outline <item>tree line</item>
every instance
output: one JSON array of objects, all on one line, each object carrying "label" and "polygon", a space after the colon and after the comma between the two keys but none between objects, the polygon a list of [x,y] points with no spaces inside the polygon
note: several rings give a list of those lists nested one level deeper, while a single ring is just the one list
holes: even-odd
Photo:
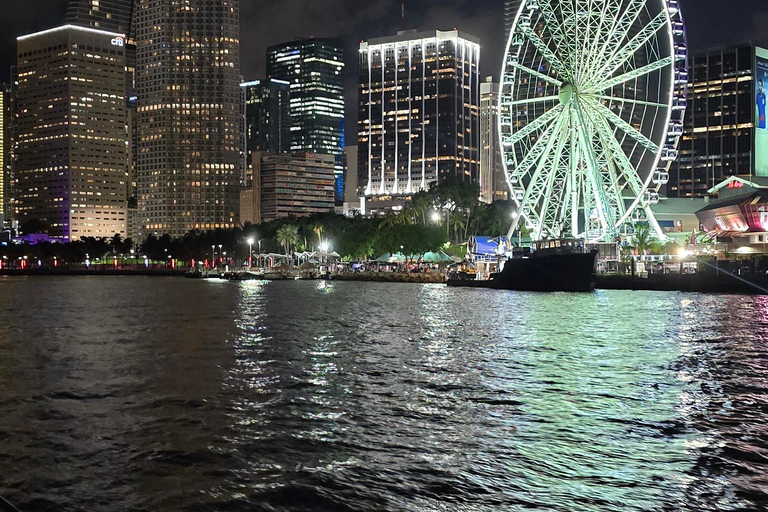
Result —
[{"label": "tree line", "polygon": [[500,201],[490,204],[479,202],[479,187],[450,177],[426,191],[416,193],[400,212],[373,217],[354,216],[350,217],[330,213],[298,218],[285,218],[257,225],[248,224],[230,230],[192,231],[179,238],[152,235],[139,242],[117,236],[110,238],[83,238],[79,241],[67,243],[10,244],[0,247],[0,255],[12,261],[24,256],[48,263],[55,258],[66,264],[77,265],[89,258],[93,260],[113,257],[130,258],[147,258],[156,262],[171,259],[188,262],[223,258],[242,261],[248,258],[248,239],[253,239],[253,254],[312,252],[325,248],[351,260],[369,260],[383,254],[400,252],[417,257],[427,252],[453,248],[454,252],[472,235],[503,235],[512,223],[513,201]]}]

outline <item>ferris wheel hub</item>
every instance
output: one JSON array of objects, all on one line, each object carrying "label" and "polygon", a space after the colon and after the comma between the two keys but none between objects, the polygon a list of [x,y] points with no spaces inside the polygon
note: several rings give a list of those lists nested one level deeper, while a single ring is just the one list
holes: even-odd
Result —
[{"label": "ferris wheel hub", "polygon": [[562,105],[568,105],[572,100],[575,93],[574,89],[572,85],[567,83],[563,83],[559,90],[559,95],[558,93],[559,100]]}]

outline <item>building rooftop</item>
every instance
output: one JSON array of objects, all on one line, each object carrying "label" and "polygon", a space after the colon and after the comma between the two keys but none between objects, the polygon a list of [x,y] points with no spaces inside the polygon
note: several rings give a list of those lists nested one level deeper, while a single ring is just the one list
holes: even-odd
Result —
[{"label": "building rooftop", "polygon": [[481,39],[457,29],[446,31],[435,30],[431,31],[402,31],[396,35],[376,38],[361,42],[361,45],[364,44],[371,46],[422,39],[434,38],[436,37],[443,40],[453,39],[458,37],[479,45]]}]

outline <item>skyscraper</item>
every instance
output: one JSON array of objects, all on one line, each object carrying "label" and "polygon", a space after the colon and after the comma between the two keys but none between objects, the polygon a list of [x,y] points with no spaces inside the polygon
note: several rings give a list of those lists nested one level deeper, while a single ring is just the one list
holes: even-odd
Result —
[{"label": "skyscraper", "polygon": [[667,191],[668,197],[704,197],[711,188],[733,175],[749,176],[753,174],[755,155],[754,149],[756,92],[755,79],[756,48],[751,43],[733,46],[711,48],[694,54],[689,72],[688,96],[683,135],[680,140],[678,159],[672,164]]},{"label": "skyscraper", "polygon": [[125,34],[126,88],[127,116],[128,168],[127,195],[131,201],[135,201],[136,189],[136,128],[135,124],[136,114],[135,72],[136,58],[136,47],[133,38],[132,20],[134,0],[70,0],[67,15],[67,22],[72,25],[93,28]]},{"label": "skyscraper", "polygon": [[17,153],[15,202],[21,224],[34,218],[47,224],[49,236],[66,241],[76,240],[84,236],[102,237],[125,233],[126,211],[126,145],[125,68],[124,39],[121,34],[73,26],[66,26],[18,38],[18,87],[15,95],[17,118],[14,131]]},{"label": "skyscraper", "polygon": [[242,121],[239,54],[239,0],[137,0],[134,16],[137,51],[136,85],[138,101],[137,115],[138,131],[137,163],[139,216],[144,235],[154,233],[180,236],[194,229],[230,228],[237,225],[242,141]]},{"label": "skyscraper", "polygon": [[361,42],[359,53],[359,115],[358,134],[359,156],[359,186],[364,196],[405,196],[428,188],[431,184],[447,177],[457,177],[462,180],[477,183],[479,178],[479,161],[480,47],[478,39],[453,29],[453,31],[403,32],[396,36]]},{"label": "skyscraper", "polygon": [[526,0],[505,0],[504,5],[505,35],[504,33],[505,43],[508,38],[516,17],[520,9],[521,4]]},{"label": "skyscraper", "polygon": [[8,210],[9,192],[10,188],[11,156],[11,123],[12,119],[11,102],[11,88],[4,84],[0,84],[0,231],[2,231],[5,223],[9,220]]},{"label": "skyscraper", "polygon": [[480,85],[480,136],[481,140],[480,157],[480,176],[479,180],[481,200],[488,203],[499,200],[509,200],[509,188],[504,174],[505,172],[502,161],[499,133],[499,84],[492,81],[492,76]]},{"label": "skyscraper", "polygon": [[269,77],[290,82],[290,103],[292,123],[291,151],[335,155],[336,199],[340,200],[343,195],[343,166],[341,157],[344,145],[344,120],[345,112],[344,89],[344,55],[342,42],[334,39],[307,39],[285,43],[268,48],[267,53],[267,73]]},{"label": "skyscraper", "polygon": [[134,0],[70,0],[67,13],[67,23],[74,25],[90,27],[124,34],[130,37],[131,19]]},{"label": "skyscraper", "polygon": [[[290,84],[285,81],[274,79],[268,79],[249,82],[241,84],[244,96],[245,116],[246,161],[248,170],[252,170],[252,156],[254,152],[279,153],[286,153],[291,151],[291,123],[289,99],[290,95]],[[247,171],[246,178],[251,174]]]}]

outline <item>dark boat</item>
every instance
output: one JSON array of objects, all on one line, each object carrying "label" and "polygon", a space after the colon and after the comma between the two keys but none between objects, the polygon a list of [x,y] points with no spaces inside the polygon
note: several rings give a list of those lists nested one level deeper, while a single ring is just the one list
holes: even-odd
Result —
[{"label": "dark boat", "polygon": [[478,287],[526,291],[555,292],[590,292],[595,290],[596,268],[598,251],[589,249],[585,245],[583,240],[573,239],[556,239],[536,242],[532,248],[515,249],[512,257],[507,260],[501,272],[491,274],[490,279],[485,281],[465,278],[458,272],[446,281],[449,286]]},{"label": "dark boat", "polygon": [[551,292],[559,291],[570,292],[594,292],[596,276],[596,266],[598,251],[586,248],[583,240],[571,239],[555,239],[535,242],[533,249],[516,251],[507,261],[502,271],[491,276],[491,287],[499,289]]}]

